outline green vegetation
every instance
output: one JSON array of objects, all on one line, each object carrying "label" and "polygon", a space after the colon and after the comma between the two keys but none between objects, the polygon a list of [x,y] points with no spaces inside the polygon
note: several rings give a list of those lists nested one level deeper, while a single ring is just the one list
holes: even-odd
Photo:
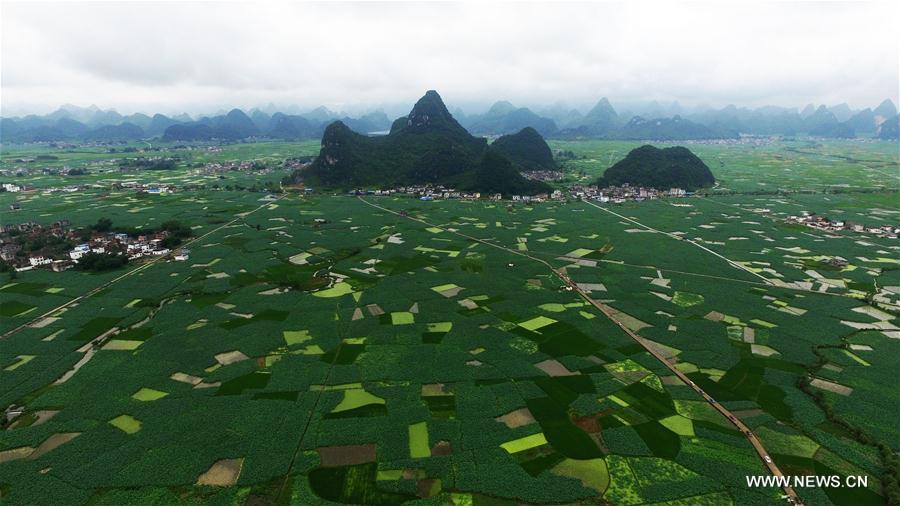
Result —
[{"label": "green vegetation", "polygon": [[128,434],[134,434],[141,430],[141,422],[129,415],[123,414],[109,421],[110,424]]},{"label": "green vegetation", "polygon": [[689,307],[700,304],[704,302],[704,297],[699,294],[690,293],[686,292],[680,292],[676,291],[672,297],[672,302],[682,307]]},{"label": "green vegetation", "polygon": [[[415,105],[407,117],[396,120],[388,136],[370,137],[355,133],[341,121],[330,124],[323,133],[321,153],[309,168],[294,173],[290,179],[294,182],[302,182],[308,186],[323,186],[331,188],[353,188],[373,186],[386,188],[410,184],[444,184],[467,190],[486,192],[535,194],[550,189],[544,183],[525,180],[505,157],[489,149],[484,139],[471,136],[451,115],[436,92],[430,90]],[[528,158],[528,154],[516,155]]]},{"label": "green vegetation", "polygon": [[412,494],[386,491],[378,489],[376,482],[377,467],[374,463],[361,465],[314,469],[310,472],[309,481],[310,486],[317,496],[325,499],[342,503],[356,504],[387,505],[395,504],[415,498]]},{"label": "green vegetation", "polygon": [[162,398],[168,395],[168,393],[156,390],[150,388],[142,387],[141,389],[131,396],[136,400],[143,401],[154,401]]},{"label": "green vegetation", "polygon": [[597,493],[602,494],[606,491],[610,481],[606,463],[603,459],[578,460],[566,459],[553,468],[552,473],[574,478],[580,481],[586,486],[594,489]]},{"label": "green vegetation", "polygon": [[97,253],[91,252],[82,256],[76,266],[79,270],[99,272],[117,269],[128,263],[128,257],[122,254],[106,253]]},{"label": "green vegetation", "polygon": [[645,145],[633,150],[623,159],[607,169],[598,184],[605,186],[620,186],[626,184],[666,190],[673,188],[680,188],[690,191],[711,186],[716,182],[715,178],[707,165],[687,148],[678,146],[660,149],[650,145]]},{"label": "green vegetation", "polygon": [[408,429],[409,433],[409,454],[410,458],[422,458],[429,457],[431,453],[429,442],[429,436],[427,422],[419,422],[410,425]]},{"label": "green vegetation", "polygon": [[385,400],[360,388],[352,388],[343,391],[343,400],[332,410],[331,414],[352,415],[371,416],[382,415],[386,413],[384,406]]},{"label": "green vegetation", "polygon": [[392,312],[391,315],[391,323],[394,325],[408,325],[414,323],[414,315],[409,312]]},{"label": "green vegetation", "polygon": [[517,453],[547,444],[547,439],[543,433],[538,433],[532,435],[523,437],[518,439],[506,442],[501,445],[500,446],[509,453]]},{"label": "green vegetation", "polygon": [[554,160],[553,155],[548,145],[537,131],[529,126],[514,134],[501,136],[491,144],[490,148],[508,159],[521,170],[531,171],[542,170],[556,170],[557,166]]},{"label": "green vegetation", "polygon": [[[425,203],[402,197],[350,197],[301,192],[276,195],[234,189],[276,181],[290,172],[201,174],[186,165],[211,161],[266,159],[271,168],[290,157],[316,155],[316,144],[264,142],[169,152],[176,169],[119,174],[103,161],[116,156],[94,146],[75,151],[45,146],[13,146],[0,157],[4,170],[28,163],[13,160],[53,155],[41,164],[88,168],[82,192],[44,194],[43,189],[65,185],[65,176],[39,173],[10,177],[40,191],[0,194],[2,223],[70,221],[75,229],[192,231],[189,260],[162,260],[135,272],[36,269],[0,275],[0,332],[5,333],[0,364],[0,402],[23,407],[25,413],[3,425],[0,489],[5,504],[342,503],[362,504],[459,503],[772,504],[778,490],[748,491],[743,477],[767,472],[753,449],[734,425],[620,328],[629,327],[750,428],[786,474],[868,475],[868,490],[798,490],[806,504],[888,503],[897,496],[899,436],[890,385],[900,356],[895,305],[900,271],[890,257],[895,239],[786,224],[783,218],[807,210],[865,224],[897,224],[896,155],[884,142],[797,140],[754,144],[691,144],[720,182],[701,197],[606,205],[578,201],[541,203],[441,200]],[[620,141],[550,141],[554,151],[573,151],[561,168],[570,182],[588,183],[637,144]],[[193,486],[215,463],[240,461],[234,486]],[[115,184],[132,179],[180,186],[172,195],[140,196]],[[529,253],[580,284],[606,311],[585,302],[545,265],[517,253]],[[47,442],[66,441],[34,458],[14,458]],[[847,268],[826,270],[821,259],[847,258]],[[98,293],[57,309],[100,286]],[[646,232],[636,222],[669,234]]]}]

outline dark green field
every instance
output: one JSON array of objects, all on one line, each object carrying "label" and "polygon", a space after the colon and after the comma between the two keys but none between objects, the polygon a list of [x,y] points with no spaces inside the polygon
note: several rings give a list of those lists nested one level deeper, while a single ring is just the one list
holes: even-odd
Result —
[{"label": "dark green field", "polygon": [[[316,154],[316,143],[238,144],[219,152],[191,151],[174,171],[118,173],[109,153],[61,153],[57,164],[89,167],[89,176],[22,175],[6,178],[38,188],[30,193],[0,193],[0,223],[68,221],[84,227],[105,216],[120,227],[151,227],[174,218],[194,229],[188,261],[160,261],[126,276],[137,264],[106,273],[36,270],[0,277],[0,406],[24,406],[24,414],[0,433],[0,490],[5,504],[486,504],[777,504],[781,490],[748,488],[744,476],[768,473],[745,436],[613,321],[569,289],[548,266],[561,270],[618,313],[616,320],[657,346],[687,376],[750,427],[786,474],[868,475],[868,488],[798,489],[806,504],[883,504],[882,484],[900,444],[900,396],[892,381],[900,360],[900,260],[897,241],[848,232],[826,233],[782,221],[805,210],[874,225],[900,225],[897,144],[847,141],[822,143],[803,140],[753,144],[691,144],[720,182],[706,197],[605,205],[576,201],[526,205],[509,202],[420,201],[409,198],[282,194],[273,203],[263,193],[223,188],[280,180],[287,172],[226,172],[223,178],[197,174],[187,163],[238,159],[281,160]],[[593,179],[637,144],[589,141],[550,143],[578,156],[564,165],[570,181]],[[151,197],[108,187],[121,180],[194,184],[201,189]],[[48,149],[3,147],[1,169],[11,170]],[[44,193],[47,188],[81,181],[99,186],[74,193]],[[54,313],[55,309],[102,285],[104,290]],[[822,261],[835,255],[848,259],[847,267],[831,267]]]}]

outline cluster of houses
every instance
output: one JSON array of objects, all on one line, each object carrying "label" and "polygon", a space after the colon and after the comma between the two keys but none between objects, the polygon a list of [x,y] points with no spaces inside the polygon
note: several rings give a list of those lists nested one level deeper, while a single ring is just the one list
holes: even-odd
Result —
[{"label": "cluster of houses", "polygon": [[[563,201],[568,198],[580,200],[595,200],[602,202],[622,203],[626,201],[639,201],[663,198],[677,198],[689,196],[690,193],[680,188],[672,188],[668,190],[658,190],[653,188],[637,187],[627,185],[606,187],[574,185],[566,191],[556,189],[550,193],[543,193],[531,196],[527,195],[512,195],[511,200],[516,202],[537,203],[552,201]],[[424,201],[461,199],[466,200],[478,200],[483,198],[494,201],[500,201],[504,197],[499,193],[484,195],[478,192],[464,192],[442,186],[420,185],[414,185],[382,190],[360,189],[349,192],[349,195],[391,196],[396,195],[412,196]]]},{"label": "cluster of houses", "polygon": [[[363,195],[378,196],[388,196],[399,195],[415,197],[423,201],[446,200],[478,200],[483,198],[493,201],[500,201],[503,197],[501,193],[485,194],[478,192],[466,192],[442,186],[420,185],[412,185],[382,190],[358,189],[347,193],[353,196]],[[556,190],[549,194],[544,193],[533,196],[513,195],[511,200],[526,202],[542,202],[550,200],[564,200],[565,196],[562,191]]]},{"label": "cluster of houses", "polygon": [[[145,192],[149,194],[160,194],[173,193],[177,190],[176,186],[171,184],[149,183],[143,183],[135,181],[125,181],[123,182],[115,182],[110,186],[98,184],[69,185],[61,187],[50,187],[39,189],[43,194],[64,193],[74,193],[89,190],[105,190],[111,188],[114,190],[131,189],[140,192]],[[9,190],[14,192],[35,190],[31,187],[17,187],[17,189]],[[5,189],[6,184],[2,185]]]},{"label": "cluster of houses", "polygon": [[799,215],[791,215],[785,220],[789,223],[799,224],[820,230],[827,231],[850,231],[860,233],[865,233],[887,238],[895,239],[900,237],[900,227],[891,225],[871,226],[867,226],[857,223],[853,223],[842,220],[832,220],[824,216],[819,215],[813,212],[804,211]]},{"label": "cluster of houses", "polygon": [[618,186],[599,187],[595,185],[586,186],[576,185],[569,189],[571,196],[578,199],[592,200],[596,200],[602,203],[612,202],[613,203],[623,203],[627,201],[637,201],[650,200],[662,198],[679,198],[691,195],[682,188],[672,188],[668,190],[660,190],[653,188],[626,185]]},{"label": "cluster of houses", "polygon": [[558,170],[537,170],[535,171],[531,171],[521,172],[522,176],[528,179],[546,182],[554,182],[563,180],[565,176],[564,173]]},{"label": "cluster of houses", "polygon": [[135,181],[125,181],[112,184],[113,189],[129,189],[153,195],[159,195],[177,192],[177,187],[172,184],[148,183],[143,183]]},{"label": "cluster of houses", "polygon": [[[532,196],[522,195],[513,195],[511,200],[516,201],[532,203],[539,203],[549,201],[562,201],[566,200],[565,194],[560,190],[555,190],[549,194],[543,193]],[[499,196],[494,200],[500,200]]]},{"label": "cluster of houses", "polygon": [[268,171],[268,167],[257,160],[230,160],[232,161],[216,162],[210,162],[205,164],[202,169],[201,172],[205,174],[216,174],[234,171]]},{"label": "cluster of houses", "polygon": [[25,190],[26,188],[20,185],[12,183],[0,183],[0,188],[3,191],[15,193],[21,192]]},{"label": "cluster of houses", "polygon": [[[14,166],[4,169],[0,169],[0,177],[4,178],[21,177],[29,175],[33,172],[26,167]],[[4,185],[9,184],[16,184],[14,183],[0,183],[0,184]]]},{"label": "cluster of houses", "polygon": [[49,227],[44,227],[34,222],[26,222],[18,224],[0,223],[0,260],[9,264],[18,271],[29,270],[37,266],[50,265],[56,270],[64,270],[63,264],[51,265],[53,260],[46,257],[44,253],[35,252],[34,254],[26,256],[20,254],[22,247],[17,239],[23,235],[29,238],[44,235],[61,238],[66,237],[68,233],[69,220],[63,220],[52,223]]},{"label": "cluster of houses", "polygon": [[[55,187],[49,187],[41,188],[39,191],[44,194],[65,193],[74,193],[91,189],[102,189],[107,188],[102,185],[92,184],[86,185],[80,184]],[[17,193],[20,192],[31,192],[37,190],[33,187],[29,186],[22,186],[4,183],[0,184],[5,191]],[[10,205],[11,210],[15,210],[20,209],[18,205],[14,206]]]},{"label": "cluster of houses", "polygon": [[[84,185],[69,185],[62,187],[55,187],[45,188],[41,191],[46,194],[59,193],[73,193],[85,190],[88,187]],[[99,188],[103,188],[98,185],[92,187]]]},{"label": "cluster of houses", "polygon": [[[66,165],[61,167],[45,166],[41,167],[25,165],[18,165],[3,169],[0,169],[0,176],[5,177],[20,177],[37,175],[52,176],[79,176],[87,173],[84,167],[74,167]],[[99,169],[115,167],[120,160],[118,159],[103,159],[90,161],[86,163],[87,167]],[[32,158],[26,159],[16,159],[15,162],[20,163],[28,163],[36,161]]]},{"label": "cluster of houses", "polygon": [[302,159],[286,159],[283,163],[281,168],[292,171],[301,170],[305,168],[310,165],[309,161]]},{"label": "cluster of houses", "polygon": [[[73,267],[85,255],[91,253],[102,254],[126,255],[129,261],[137,260],[145,257],[157,257],[171,255],[174,260],[181,261],[188,260],[190,250],[182,249],[174,252],[163,243],[169,234],[165,231],[134,237],[122,232],[93,232],[85,243],[81,230],[71,228],[68,220],[61,220],[45,226],[33,222],[0,225],[0,259],[9,264],[19,272],[41,267],[47,267],[58,272]],[[30,252],[26,255],[20,254],[22,247],[19,239],[23,236],[33,241],[42,237],[64,239],[68,244],[79,243],[70,250],[47,247]]]},{"label": "cluster of houses", "polygon": [[410,186],[403,186],[391,189],[379,189],[375,190],[369,189],[357,189],[349,192],[348,194],[354,196],[364,195],[385,196],[401,195],[415,197],[424,201],[458,199],[476,200],[481,198],[481,192],[463,192],[440,185],[435,186],[429,185],[412,185]]},{"label": "cluster of houses", "polygon": [[760,135],[742,135],[736,138],[708,139],[689,139],[677,141],[661,142],[661,144],[678,145],[709,145],[732,146],[765,146],[781,141],[784,137],[777,135],[770,136]]}]

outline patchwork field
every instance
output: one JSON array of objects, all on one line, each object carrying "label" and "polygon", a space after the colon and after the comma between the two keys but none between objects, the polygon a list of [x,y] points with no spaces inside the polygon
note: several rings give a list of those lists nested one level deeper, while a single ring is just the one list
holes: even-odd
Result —
[{"label": "patchwork field", "polygon": [[[79,227],[106,217],[122,227],[150,226],[174,218],[194,228],[189,261],[159,261],[100,274],[38,270],[0,277],[0,404],[25,409],[0,435],[0,491],[6,504],[125,504],[209,502],[237,504],[516,504],[520,503],[703,504],[776,504],[782,490],[748,488],[744,476],[768,474],[765,464],[737,426],[668,367],[674,367],[748,427],[785,474],[868,475],[868,488],[799,489],[805,504],[883,504],[882,485],[900,445],[900,398],[891,374],[900,364],[900,264],[897,240],[850,233],[826,233],[783,223],[785,216],[809,210],[880,224],[900,224],[896,144],[794,141],[756,146],[696,145],[722,184],[708,197],[602,206],[578,201],[525,205],[508,202],[421,201],[406,198],[281,194],[275,202],[259,192],[200,189],[142,198],[124,190],[91,190],[69,194],[0,194],[3,223],[67,219]],[[631,148],[628,143],[587,141],[554,144],[584,157],[566,164],[571,179],[596,175]],[[314,148],[279,144],[233,148],[229,156],[285,158]],[[185,167],[165,176],[142,173],[140,177],[188,181],[198,177]],[[835,255],[849,261],[839,268],[822,261]],[[821,193],[848,185],[867,192]],[[61,184],[35,175],[35,187]],[[815,193],[761,193],[777,188]],[[3,152],[4,163],[23,155]]]}]

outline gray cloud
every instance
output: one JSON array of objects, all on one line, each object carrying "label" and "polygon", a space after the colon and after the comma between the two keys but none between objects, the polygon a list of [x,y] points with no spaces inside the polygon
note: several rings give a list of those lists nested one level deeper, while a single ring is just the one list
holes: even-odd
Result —
[{"label": "gray cloud", "polygon": [[694,2],[512,3],[363,3],[209,2],[74,2],[3,2],[0,71],[4,114],[48,111],[65,102],[113,107],[121,111],[210,111],[229,106],[250,107],[270,103],[308,107],[324,104],[336,109],[352,109],[381,104],[407,104],[427,89],[437,88],[450,104],[486,104],[499,98],[526,105],[560,102],[584,106],[605,95],[615,103],[641,100],[678,101],[684,104],[801,106],[808,102],[866,107],[898,95],[898,42],[892,26],[900,11],[896,2],[757,2],[698,3]]}]

